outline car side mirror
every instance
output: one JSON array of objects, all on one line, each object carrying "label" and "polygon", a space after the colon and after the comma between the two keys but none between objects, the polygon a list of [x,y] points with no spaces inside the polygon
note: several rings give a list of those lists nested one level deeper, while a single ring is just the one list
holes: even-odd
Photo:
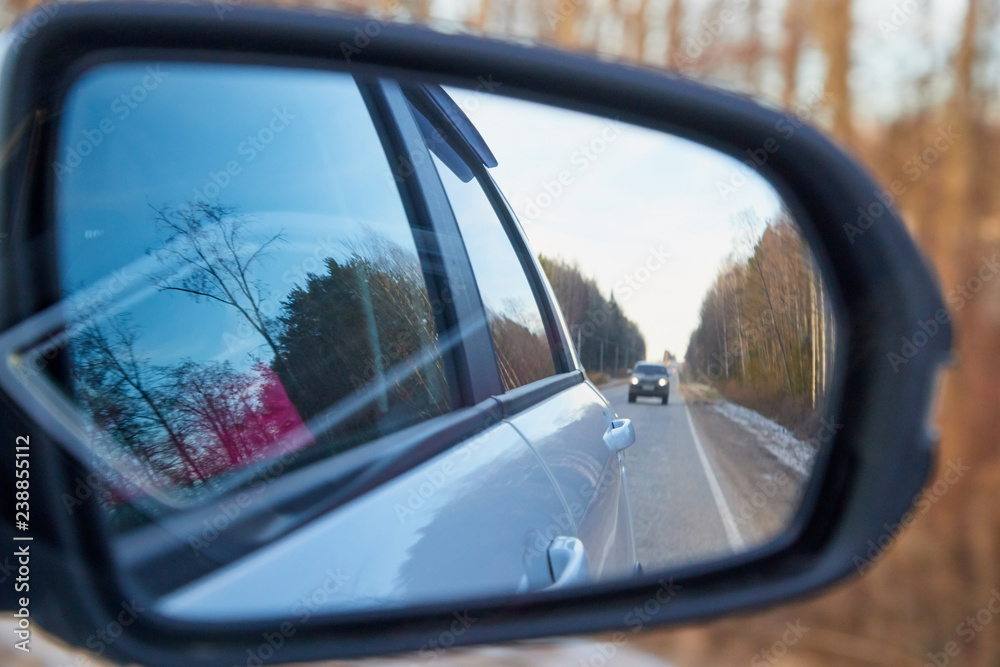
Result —
[{"label": "car side mirror", "polygon": [[618,419],[613,421],[611,426],[604,436],[604,440],[612,451],[620,452],[633,445],[636,441],[636,434],[630,419]]},{"label": "car side mirror", "polygon": [[[700,620],[816,593],[851,575],[910,509],[933,464],[937,435],[929,419],[937,377],[950,355],[951,326],[933,275],[873,179],[824,135],[794,116],[680,77],[549,50],[401,25],[376,25],[363,17],[230,6],[222,22],[214,6],[91,2],[25,18],[0,41],[0,122],[6,147],[0,180],[0,438],[13,445],[0,461],[6,503],[0,533],[30,560],[30,590],[0,585],[0,607],[14,609],[27,641],[34,623],[74,645],[95,648],[94,629],[116,624],[121,634],[97,646],[110,659],[154,665],[293,662],[422,650],[445,633],[458,645],[611,630],[637,630],[628,613],[641,605],[651,626]],[[653,525],[710,532],[688,541],[635,534]],[[919,350],[899,349],[928,320],[936,325]],[[763,488],[772,506],[749,504]]]}]

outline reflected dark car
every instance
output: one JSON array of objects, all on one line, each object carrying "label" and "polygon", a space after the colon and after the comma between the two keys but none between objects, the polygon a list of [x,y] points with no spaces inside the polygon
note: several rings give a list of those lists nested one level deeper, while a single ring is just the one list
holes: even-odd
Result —
[{"label": "reflected dark car", "polygon": [[669,400],[670,386],[668,369],[664,364],[643,362],[637,365],[631,374],[628,401],[633,404],[639,396],[661,397],[662,404],[666,405]]}]

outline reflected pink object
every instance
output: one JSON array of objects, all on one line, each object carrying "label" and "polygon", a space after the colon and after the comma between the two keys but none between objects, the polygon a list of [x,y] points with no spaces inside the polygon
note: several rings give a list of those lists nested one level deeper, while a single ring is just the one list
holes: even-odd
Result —
[{"label": "reflected pink object", "polygon": [[258,374],[256,394],[258,405],[256,411],[250,411],[242,423],[243,427],[238,435],[243,441],[244,448],[252,453],[251,460],[259,460],[263,458],[272,458],[313,444],[314,440],[288,396],[283,385],[274,370],[267,364],[259,360],[252,368]]}]

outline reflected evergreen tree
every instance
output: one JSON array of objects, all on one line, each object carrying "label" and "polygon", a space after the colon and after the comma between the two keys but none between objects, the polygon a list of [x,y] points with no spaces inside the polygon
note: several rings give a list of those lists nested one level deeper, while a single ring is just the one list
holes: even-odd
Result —
[{"label": "reflected evergreen tree", "polygon": [[[431,305],[424,286],[421,268],[414,253],[369,230],[345,246],[345,257],[325,259],[325,273],[308,275],[305,284],[294,289],[283,302],[280,318],[282,329],[276,340],[281,357],[295,370],[303,391],[296,403],[303,418],[308,420],[353,395],[361,401],[358,407],[338,420],[332,430],[337,450],[447,411],[449,402],[443,366],[435,349],[437,338]],[[282,368],[274,369],[284,382]]]},{"label": "reflected evergreen tree", "polygon": [[595,280],[585,277],[577,265],[539,255],[538,260],[553,289],[583,366],[590,372],[601,370],[615,374],[623,373],[645,358],[646,348],[645,340],[637,324],[626,317],[613,294],[605,298]]}]

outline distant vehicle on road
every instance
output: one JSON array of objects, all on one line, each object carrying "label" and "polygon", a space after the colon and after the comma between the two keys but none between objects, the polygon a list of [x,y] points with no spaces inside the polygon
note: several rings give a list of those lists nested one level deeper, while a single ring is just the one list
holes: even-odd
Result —
[{"label": "distant vehicle on road", "polygon": [[635,403],[638,396],[649,396],[661,398],[662,404],[666,405],[669,400],[670,385],[669,380],[669,371],[663,363],[643,362],[637,364],[631,375],[628,399],[630,403]]}]

